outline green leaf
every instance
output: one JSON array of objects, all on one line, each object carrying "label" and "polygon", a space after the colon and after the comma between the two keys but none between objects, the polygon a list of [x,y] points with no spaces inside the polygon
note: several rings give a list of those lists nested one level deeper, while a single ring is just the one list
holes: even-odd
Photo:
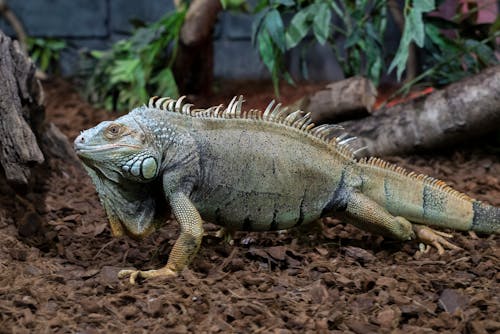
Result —
[{"label": "green leaf", "polygon": [[408,29],[405,29],[395,56],[390,65],[388,72],[392,72],[396,67],[397,71],[397,77],[399,81],[403,71],[405,69],[409,51],[409,45],[411,42],[412,36]]},{"label": "green leaf", "polygon": [[151,83],[156,84],[157,86],[156,94],[160,96],[166,96],[176,98],[179,96],[178,88],[172,71],[170,68],[166,68],[161,71],[154,77],[152,78]]},{"label": "green leaf", "polygon": [[441,49],[441,52],[451,51],[454,52],[459,52],[459,50],[452,40],[451,40],[441,33],[441,31],[438,26],[433,25],[429,23],[425,25],[425,32],[427,37],[436,45]]},{"label": "green leaf", "polygon": [[362,40],[361,32],[358,26],[356,26],[352,32],[347,37],[344,45],[344,49],[348,49],[351,48],[357,44],[358,44],[363,41]]},{"label": "green leaf", "polygon": [[95,58],[98,59],[102,58],[104,54],[104,52],[103,51],[93,50],[91,52],[90,50],[90,55]]},{"label": "green leaf", "polygon": [[145,47],[152,42],[160,37],[159,32],[157,29],[152,29],[149,27],[145,28],[142,28],[138,29],[130,39],[130,41],[132,45],[131,46],[136,49],[140,49]]},{"label": "green leaf", "polygon": [[265,31],[261,31],[257,37],[257,41],[259,52],[264,63],[272,74],[276,65],[276,61],[274,53],[274,47],[270,35]]},{"label": "green leaf", "polygon": [[422,13],[428,12],[434,10],[435,8],[435,1],[433,0],[414,0],[413,2],[412,0],[413,9]]},{"label": "green leaf", "polygon": [[[465,47],[471,51],[482,63],[487,66],[491,66],[497,64],[498,62],[496,59],[495,52],[487,45],[476,40],[472,39],[466,39],[465,42]],[[473,57],[474,60],[476,60],[476,57]]]},{"label": "green leaf", "polygon": [[46,71],[48,69],[50,62],[51,58],[51,54],[50,50],[45,49],[45,51],[41,53],[40,62],[40,68],[42,71]]},{"label": "green leaf", "polygon": [[291,85],[295,85],[295,83],[293,79],[290,74],[287,71],[283,73],[283,76],[287,83]]},{"label": "green leaf", "polygon": [[63,40],[54,40],[52,41],[51,42],[51,49],[55,51],[58,51],[63,49],[67,46],[65,41]]},{"label": "green leaf", "polygon": [[261,29],[262,23],[268,11],[268,9],[263,10],[265,11],[260,12],[256,15],[252,24],[252,33],[251,37],[253,46],[255,47],[257,43],[257,36]]},{"label": "green leaf", "polygon": [[284,53],[286,47],[285,42],[285,31],[283,22],[280,13],[275,9],[271,9],[267,14],[264,19],[263,25],[278,48]]},{"label": "green leaf", "polygon": [[323,45],[331,34],[331,11],[326,3],[321,3],[315,7],[317,7],[317,14],[313,20],[313,31],[318,42]]},{"label": "green leaf", "polygon": [[34,63],[37,63],[39,59],[41,54],[41,50],[39,49],[35,49],[35,50],[31,52],[31,57]]},{"label": "green leaf", "polygon": [[242,8],[246,5],[246,1],[244,0],[221,0],[221,3],[224,10],[236,10]]},{"label": "green leaf", "polygon": [[[405,25],[401,41],[395,56],[389,67],[389,73],[396,67],[398,80],[400,80],[403,71],[406,66],[409,50],[409,45],[413,40],[419,47],[423,47],[425,40],[425,30],[422,17],[423,13],[433,10],[435,8],[435,4],[434,0],[416,0],[411,3],[415,6],[405,13]],[[408,5],[408,0],[406,2]]]},{"label": "green leaf", "polygon": [[383,35],[382,34],[378,34],[375,29],[371,22],[367,22],[365,25],[365,31],[366,35],[379,45],[383,45],[383,41],[381,37],[383,37]]},{"label": "green leaf", "polygon": [[110,84],[116,84],[122,82],[133,82],[134,78],[134,72],[136,67],[140,65],[140,59],[125,59],[123,60],[116,60],[114,63],[114,67],[112,67],[110,75]]},{"label": "green leaf", "polygon": [[425,38],[424,30],[424,26],[421,12],[414,9],[409,14],[406,18],[405,25],[405,32],[408,31],[410,38],[420,47],[422,47],[424,43],[424,36]]},{"label": "green leaf", "polygon": [[272,0],[272,3],[275,4],[279,5],[283,5],[287,7],[290,7],[295,5],[295,1],[291,0]]},{"label": "green leaf", "polygon": [[337,15],[341,18],[345,16],[345,14],[336,3],[335,0],[329,1],[330,5]]},{"label": "green leaf", "polygon": [[368,38],[366,41],[366,47],[362,49],[365,51],[366,57],[366,75],[373,81],[376,86],[380,78],[382,72],[383,60],[382,55],[382,51],[378,44],[375,40]]},{"label": "green leaf", "polygon": [[269,0],[259,0],[255,6],[253,12],[254,13],[258,13],[262,11],[263,10],[267,9],[269,6],[270,5]]},{"label": "green leaf", "polygon": [[301,40],[305,37],[311,25],[308,23],[310,15],[309,10],[303,9],[295,14],[291,21],[289,26],[286,32],[286,45],[288,50],[298,45]]}]

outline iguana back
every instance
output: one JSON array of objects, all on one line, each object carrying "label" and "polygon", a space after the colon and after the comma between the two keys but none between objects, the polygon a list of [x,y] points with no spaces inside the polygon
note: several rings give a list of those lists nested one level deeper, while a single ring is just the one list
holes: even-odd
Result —
[{"label": "iguana back", "polygon": [[257,231],[285,229],[318,219],[341,178],[341,174],[331,172],[335,170],[345,170],[354,160],[344,154],[336,152],[330,144],[311,135],[304,135],[303,131],[296,128],[287,128],[271,123],[265,127],[258,126],[263,121],[248,119],[228,119],[223,121],[210,119],[201,119],[192,123],[190,131],[199,148],[201,174],[190,197],[202,216],[208,220],[233,230],[253,230]]}]

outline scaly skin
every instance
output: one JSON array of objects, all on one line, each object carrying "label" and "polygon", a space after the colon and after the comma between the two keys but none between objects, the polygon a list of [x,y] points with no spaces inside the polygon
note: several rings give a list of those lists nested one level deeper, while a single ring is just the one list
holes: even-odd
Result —
[{"label": "scaly skin", "polygon": [[237,102],[234,98],[226,109],[191,110],[191,105],[182,105],[182,100],[152,98],[148,106],[140,107],[113,122],[104,122],[82,133],[75,141],[75,148],[93,181],[109,218],[113,235],[119,236],[125,234],[141,237],[152,231],[155,221],[165,220],[166,200],[182,229],[164,268],[150,271],[126,270],[120,272],[119,277],[129,276],[133,284],[138,277],[173,276],[185,267],[198,251],[203,234],[202,219],[218,224],[230,233],[237,230],[262,231],[286,229],[309,223],[321,217],[337,215],[363,229],[401,240],[419,239],[443,252],[445,248],[458,248],[444,239],[450,235],[434,231],[425,225],[490,233],[500,233],[500,209],[476,201],[429,177],[410,173],[377,159],[355,161],[346,141],[335,135],[339,127],[331,126],[314,127],[309,116],[299,112],[292,113],[272,104],[263,113],[255,110],[242,111],[242,97]]}]

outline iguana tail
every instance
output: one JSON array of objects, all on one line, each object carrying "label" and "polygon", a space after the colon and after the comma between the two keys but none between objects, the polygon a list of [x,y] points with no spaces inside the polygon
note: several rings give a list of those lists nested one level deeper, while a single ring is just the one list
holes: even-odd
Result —
[{"label": "iguana tail", "polygon": [[394,216],[401,216],[412,222],[421,224],[465,231],[470,230],[486,233],[495,233],[500,234],[500,208],[494,207],[473,199],[466,195],[451,188],[444,182],[425,175],[408,172],[403,169],[376,158],[360,160],[361,174],[365,174],[362,192],[381,205]]},{"label": "iguana tail", "polygon": [[484,233],[493,233],[500,234],[500,208],[495,207],[482,203],[478,201],[473,201],[473,216],[471,226],[471,230]]}]

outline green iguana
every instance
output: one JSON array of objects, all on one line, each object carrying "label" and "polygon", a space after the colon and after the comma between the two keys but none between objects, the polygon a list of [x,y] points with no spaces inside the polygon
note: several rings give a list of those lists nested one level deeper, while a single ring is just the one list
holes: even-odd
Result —
[{"label": "green iguana", "polygon": [[243,98],[234,98],[226,108],[219,106],[206,109],[192,109],[192,104],[183,104],[183,99],[152,98],[147,106],[139,107],[114,121],[106,121],[81,133],[75,140],[75,149],[94,183],[110,222],[113,236],[127,235],[142,237],[149,233],[157,222],[166,219],[169,207],[180,225],[180,235],[174,245],[165,267],[157,270],[121,270],[119,277],[129,276],[133,284],[137,278],[174,275],[185,267],[197,253],[203,235],[202,218],[218,225],[229,235],[235,230],[254,231],[282,230],[308,223],[322,217],[339,215],[360,228],[400,240],[418,239],[437,248],[441,254],[445,248],[459,248],[446,240],[447,234],[435,231],[425,225],[490,233],[500,233],[500,209],[474,200],[431,177],[410,172],[375,158],[356,160],[344,136],[335,136],[339,127],[334,125],[314,126],[309,115],[299,111],[291,112],[272,101],[264,112],[242,109]]}]

